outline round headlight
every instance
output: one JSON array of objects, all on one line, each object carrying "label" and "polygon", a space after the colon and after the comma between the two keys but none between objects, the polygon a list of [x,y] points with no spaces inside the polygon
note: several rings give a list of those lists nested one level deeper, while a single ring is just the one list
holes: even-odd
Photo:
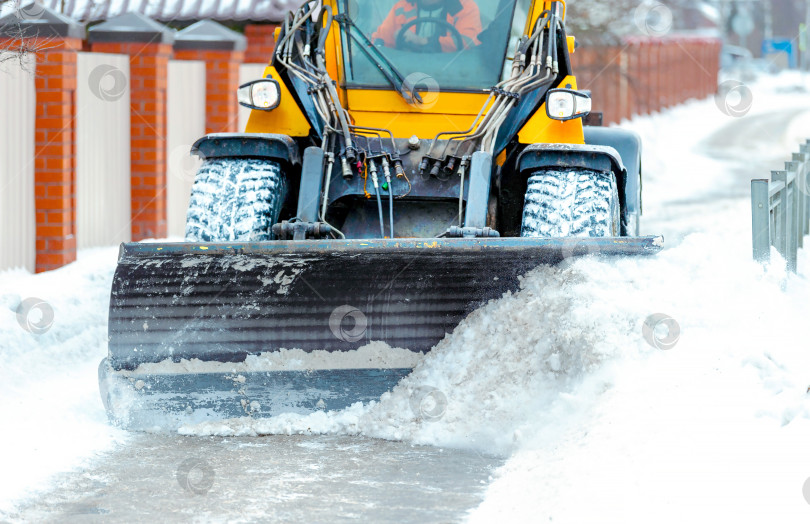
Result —
[{"label": "round headlight", "polygon": [[574,115],[575,103],[573,94],[568,92],[554,92],[549,94],[548,101],[549,113],[553,118],[568,119]]},{"label": "round headlight", "polygon": [[237,92],[237,98],[240,105],[253,109],[264,110],[271,110],[278,106],[280,101],[280,87],[277,81],[273,79],[260,79],[241,85]]},{"label": "round headlight", "polygon": [[567,89],[553,89],[548,91],[546,102],[546,111],[549,118],[561,121],[565,121],[584,116],[588,114],[592,109],[592,101],[589,95],[575,90]]}]

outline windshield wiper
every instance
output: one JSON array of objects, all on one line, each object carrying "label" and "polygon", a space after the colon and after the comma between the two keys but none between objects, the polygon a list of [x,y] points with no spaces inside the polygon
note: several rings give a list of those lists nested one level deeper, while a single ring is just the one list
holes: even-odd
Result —
[{"label": "windshield wiper", "polygon": [[[406,85],[405,78],[392,62],[375,46],[364,32],[345,14],[339,14],[334,18],[343,28],[349,39],[353,39],[357,42],[358,46],[369,59],[380,71],[392,87],[409,103],[415,100],[420,103],[424,102],[421,97],[412,86]],[[355,29],[357,34],[350,30]]]}]

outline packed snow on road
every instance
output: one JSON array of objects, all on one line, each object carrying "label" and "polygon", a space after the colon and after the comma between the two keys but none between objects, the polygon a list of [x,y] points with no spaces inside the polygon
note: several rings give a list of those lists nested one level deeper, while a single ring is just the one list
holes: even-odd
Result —
[{"label": "packed snow on road", "polygon": [[[810,347],[806,334],[810,311],[810,254],[800,251],[799,274],[790,274],[776,253],[765,268],[751,260],[750,179],[768,177],[810,134],[810,102],[798,76],[785,75],[755,84],[752,111],[740,119],[727,116],[711,98],[622,124],[640,133],[644,141],[644,234],[665,234],[666,250],[651,259],[575,259],[557,267],[539,267],[524,277],[521,290],[479,308],[415,365],[414,372],[377,402],[340,411],[260,419],[235,419],[180,428],[179,435],[126,433],[108,424],[98,393],[96,367],[106,352],[106,317],[117,248],[85,250],[71,266],[37,276],[11,270],[0,274],[0,409],[4,473],[0,481],[0,518],[14,520],[64,517],[80,502],[88,512],[154,520],[234,518],[228,503],[241,505],[240,519],[331,520],[353,517],[374,521],[671,522],[806,522],[810,516]],[[183,456],[177,448],[224,458],[202,461],[203,481],[182,486]],[[128,481],[143,499],[141,509],[165,514],[130,513],[115,508]],[[142,462],[168,470],[166,485],[150,483]],[[383,358],[394,350],[378,344],[364,349],[363,358]],[[272,472],[273,481],[250,486],[248,471]],[[304,367],[307,355],[290,353]]]}]

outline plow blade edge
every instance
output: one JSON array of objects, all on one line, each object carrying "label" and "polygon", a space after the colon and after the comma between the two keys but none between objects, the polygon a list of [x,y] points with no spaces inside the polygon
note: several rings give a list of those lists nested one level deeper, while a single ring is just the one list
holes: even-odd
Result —
[{"label": "plow blade edge", "polygon": [[[663,247],[661,237],[540,239],[518,238],[283,241],[233,244],[151,243],[123,244],[113,282],[109,318],[109,354],[99,369],[102,398],[112,419],[133,428],[166,427],[239,416],[272,416],[285,412],[305,413],[318,409],[341,409],[358,401],[375,400],[411,370],[399,357],[385,364],[369,363],[353,366],[349,359],[334,367],[322,359],[302,369],[238,367],[239,373],[228,368],[228,363],[243,363],[250,356],[287,349],[345,354],[377,340],[418,353],[427,352],[473,310],[506,292],[519,290],[519,277],[540,264],[557,264],[567,259],[592,254],[615,256],[655,254]],[[198,365],[176,364],[181,360],[199,359]]]}]

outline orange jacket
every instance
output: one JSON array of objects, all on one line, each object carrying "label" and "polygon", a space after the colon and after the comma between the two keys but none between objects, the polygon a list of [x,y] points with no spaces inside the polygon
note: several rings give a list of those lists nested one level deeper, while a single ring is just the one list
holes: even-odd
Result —
[{"label": "orange jacket", "polygon": [[[465,47],[481,44],[476,37],[483,31],[478,6],[473,0],[448,0],[449,5],[447,17],[447,22],[455,27],[465,39]],[[385,19],[371,37],[373,41],[383,40],[386,46],[394,47],[397,33],[404,24],[416,18],[418,10],[416,5],[408,0],[400,0],[393,7]],[[452,52],[457,50],[453,37],[448,33],[438,39],[444,52]],[[415,26],[410,29],[415,32]]]}]

